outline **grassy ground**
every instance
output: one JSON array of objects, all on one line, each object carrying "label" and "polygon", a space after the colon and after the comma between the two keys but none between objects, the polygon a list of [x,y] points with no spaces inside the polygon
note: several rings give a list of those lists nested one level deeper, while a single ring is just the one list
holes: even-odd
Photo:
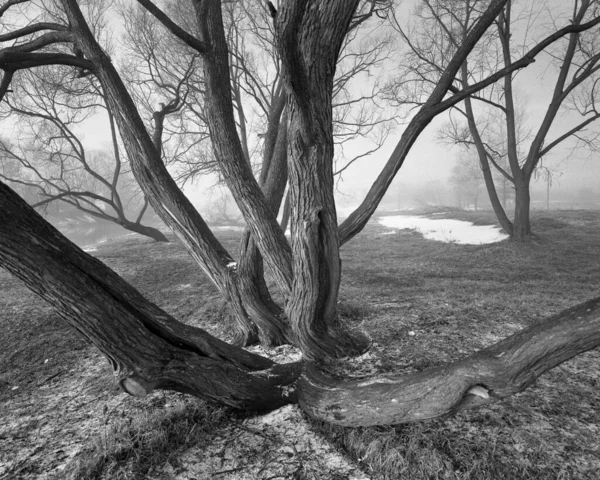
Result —
[{"label": "grassy ground", "polygon": [[[366,330],[374,341],[372,351],[361,359],[330,367],[343,368],[356,376],[409,372],[452,361],[512,333],[522,327],[598,294],[600,285],[600,213],[583,211],[536,212],[533,227],[538,236],[531,243],[519,245],[508,242],[481,246],[468,246],[426,241],[416,232],[404,231],[394,234],[374,223],[342,250],[344,278],[340,296],[342,313],[349,322]],[[194,447],[201,453],[245,416],[179,395],[160,392],[140,401],[120,394],[111,382],[110,370],[99,354],[17,281],[2,271],[0,275],[0,412],[0,478],[173,478],[176,474],[151,477],[157,466],[168,464],[175,473],[181,453]],[[600,398],[599,351],[591,351],[547,373],[531,389],[503,403],[460,414],[455,418],[403,426],[354,429],[339,428],[313,422],[312,428],[341,449],[373,479],[596,478],[600,467]],[[147,296],[180,319],[201,326],[219,337],[228,339],[226,306],[220,301],[215,290],[177,241],[165,246],[132,236],[103,244],[93,253],[123,276]],[[483,223],[495,223],[488,212],[453,212],[447,216]],[[236,250],[239,232],[218,232],[227,247]]]}]

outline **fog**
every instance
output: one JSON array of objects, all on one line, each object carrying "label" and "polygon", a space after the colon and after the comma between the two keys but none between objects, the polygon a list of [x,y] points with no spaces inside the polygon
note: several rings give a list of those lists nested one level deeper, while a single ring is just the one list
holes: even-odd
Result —
[{"label": "fog", "polygon": [[[457,146],[443,144],[438,140],[440,130],[449,120],[447,113],[437,117],[418,138],[380,205],[380,210],[408,210],[422,207],[480,209],[491,208],[482,179],[457,184],[452,172],[473,153]],[[532,209],[600,209],[600,163],[597,153],[568,140],[543,159],[543,168],[531,181]],[[380,149],[356,162],[336,179],[336,201],[340,218],[344,218],[361,203],[397,144],[412,115],[409,111],[400,108],[391,114],[398,122]],[[556,68],[549,54],[541,54],[534,64],[516,74],[515,89],[520,108],[524,110],[524,128],[534,131],[541,121],[551,97]],[[183,191],[209,223],[222,226],[242,224],[241,217],[233,200],[224,188],[216,186],[217,178],[212,174],[185,184]],[[88,119],[76,129],[87,149],[110,151],[110,133],[107,118],[102,114],[96,114]],[[562,114],[550,131],[550,139],[571,128],[578,121],[575,114]],[[75,217],[70,211],[58,208],[48,212],[63,227]],[[368,141],[359,138],[345,145],[343,153],[369,150]],[[513,204],[513,191],[510,185],[498,189],[505,207],[509,213]],[[399,15],[407,28],[411,22],[410,12],[414,2],[406,1],[400,6]],[[402,57],[400,53],[380,69],[378,73],[391,75],[397,63]],[[15,136],[15,125],[5,121],[0,125],[2,137]],[[539,2],[540,6],[548,5],[555,14],[564,4],[558,0]],[[364,84],[356,83],[352,87],[356,92],[369,87],[374,78],[364,77]],[[150,225],[160,224],[150,210],[146,215]],[[524,35],[516,28],[515,36]],[[104,226],[103,229],[112,230],[113,226]],[[84,225],[87,220],[81,216],[80,220]],[[593,123],[590,129],[598,129]]]}]

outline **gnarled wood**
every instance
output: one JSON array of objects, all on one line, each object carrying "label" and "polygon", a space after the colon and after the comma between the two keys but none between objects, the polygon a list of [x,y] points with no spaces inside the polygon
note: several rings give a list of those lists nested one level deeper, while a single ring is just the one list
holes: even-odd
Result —
[{"label": "gnarled wood", "polygon": [[291,294],[286,310],[294,332],[296,343],[306,358],[316,360],[332,356],[336,357],[352,355],[363,351],[370,345],[366,337],[352,335],[340,326],[337,306],[341,269],[337,220],[333,190],[333,163],[332,86],[340,50],[353,14],[358,4],[356,0],[341,2],[281,2],[275,21],[277,44],[283,67],[283,77],[288,97],[288,144],[289,188],[292,206],[291,223],[294,280]]},{"label": "gnarled wood", "polygon": [[269,410],[293,401],[293,384],[300,373],[300,364],[278,365],[267,359],[221,341],[201,329],[180,323],[161,309],[144,298],[139,292],[106,266],[74,245],[49,224],[8,187],[0,183],[0,265],[18,277],[33,291],[56,308],[62,317],[104,353],[110,361],[120,384],[129,393],[142,396],[155,389],[168,389],[186,393],[242,409]]},{"label": "gnarled wood", "polygon": [[577,355],[600,345],[600,298],[596,298],[541,321],[497,343],[455,363],[408,375],[389,376],[357,381],[334,381],[317,372],[313,367],[308,368],[298,384],[300,406],[313,417],[332,423],[347,426],[362,426],[406,423],[448,415],[464,409],[487,404],[522,391],[532,384],[543,373]]}]

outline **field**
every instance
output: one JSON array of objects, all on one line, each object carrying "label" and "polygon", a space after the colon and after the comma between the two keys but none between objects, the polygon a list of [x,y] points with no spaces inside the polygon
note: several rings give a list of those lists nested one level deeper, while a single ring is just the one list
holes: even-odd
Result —
[{"label": "field", "polygon": [[[144,399],[129,398],[115,387],[108,362],[57,314],[3,269],[0,283],[0,479],[193,479],[246,479],[291,478],[302,479],[594,479],[600,471],[600,351],[585,353],[542,376],[531,389],[509,400],[449,418],[408,425],[353,429],[334,427],[308,419],[294,406],[257,418],[177,394],[158,392]],[[339,307],[348,324],[364,329],[374,341],[371,351],[359,358],[326,366],[358,376],[410,372],[453,361],[571,305],[600,295],[600,213],[587,211],[535,212],[533,217],[534,241],[523,245],[506,242],[480,246],[460,245],[424,240],[418,232],[404,230],[393,233],[373,222],[342,250],[344,276]],[[133,234],[103,243],[93,253],[169,313],[226,340],[230,334],[226,308],[215,289],[172,235],[170,244],[158,244]],[[469,220],[479,224],[496,223],[488,212],[454,212],[435,216]],[[231,251],[236,251],[239,231],[222,231],[217,234]],[[267,353],[277,358],[294,352],[285,347]]]}]

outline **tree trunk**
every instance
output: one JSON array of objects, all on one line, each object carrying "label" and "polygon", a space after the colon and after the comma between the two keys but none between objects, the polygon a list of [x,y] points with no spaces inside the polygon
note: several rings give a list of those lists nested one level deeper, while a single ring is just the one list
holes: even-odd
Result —
[{"label": "tree trunk", "polygon": [[491,346],[455,363],[408,375],[384,377],[366,380],[346,381],[335,381],[320,374],[311,366],[301,378],[298,387],[300,406],[310,415],[323,421],[351,427],[404,423],[451,415],[461,410],[491,403],[522,391],[531,385],[542,374],[574,356],[596,347],[600,344],[600,298],[596,298],[541,321]]},{"label": "tree trunk", "polygon": [[[507,233],[508,235],[512,235],[513,225],[509,219],[499,199],[492,173],[488,160],[487,151],[478,129],[472,105],[471,98],[465,98],[465,109],[469,131],[477,152],[490,202],[500,225]],[[461,68],[461,77],[463,89],[469,87],[469,71],[466,59]],[[464,37],[465,39],[467,34],[465,30]]]},{"label": "tree trunk", "polygon": [[523,241],[528,240],[531,236],[530,211],[530,199],[529,182],[526,178],[522,180],[524,181],[515,183],[515,203],[514,226],[511,238],[517,241]]},{"label": "tree trunk", "polygon": [[[246,228],[242,236],[240,251],[240,260],[238,264],[238,285],[246,317],[238,317],[238,324],[242,336],[237,340],[245,345],[244,332],[253,328],[257,331],[258,340],[265,346],[275,346],[293,342],[292,334],[289,322],[282,309],[273,301],[264,277],[263,259],[253,238],[250,229]],[[259,180],[259,184],[264,194],[272,213],[276,218],[284,193],[288,175],[287,164],[287,115],[282,114],[285,104],[285,95],[281,95],[273,104],[265,141],[263,163]],[[245,321],[255,325],[241,325]],[[290,292],[283,291],[284,296]]]},{"label": "tree trunk", "polygon": [[153,227],[143,225],[138,223],[128,222],[123,222],[119,224],[121,224],[124,228],[128,230],[148,237],[153,239],[157,242],[169,242],[166,236],[159,230]]},{"label": "tree trunk", "polygon": [[117,379],[123,389],[132,395],[143,396],[155,389],[168,389],[190,394],[242,409],[271,409],[294,401],[284,387],[293,385],[302,367],[298,364],[278,365],[269,360],[220,341],[201,329],[182,324],[145,298],[109,268],[74,245],[49,224],[8,187],[0,182],[0,264],[20,279],[32,290],[56,308],[63,318],[103,352],[111,362]]},{"label": "tree trunk", "polygon": [[288,97],[288,111],[289,117],[288,140],[289,189],[291,200],[291,224],[294,280],[291,295],[286,307],[297,344],[307,359],[318,360],[331,356],[338,357],[361,353],[368,347],[368,340],[363,335],[351,335],[340,323],[337,307],[341,268],[336,211],[333,193],[333,163],[332,88],[336,65],[347,27],[359,1],[333,1],[320,3],[309,0],[309,6],[299,2],[281,2],[275,19],[277,43],[282,63],[282,70]]}]

